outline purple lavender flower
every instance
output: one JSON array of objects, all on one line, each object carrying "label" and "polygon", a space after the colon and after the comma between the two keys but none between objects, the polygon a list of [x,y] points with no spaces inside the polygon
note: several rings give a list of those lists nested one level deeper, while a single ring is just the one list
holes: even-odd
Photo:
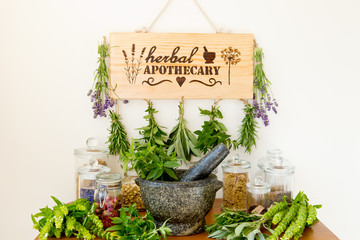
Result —
[{"label": "purple lavender flower", "polygon": [[90,96],[92,94],[93,90],[91,88],[87,94],[87,96]]},{"label": "purple lavender flower", "polygon": [[130,102],[128,100],[124,100],[123,103],[126,104]]}]

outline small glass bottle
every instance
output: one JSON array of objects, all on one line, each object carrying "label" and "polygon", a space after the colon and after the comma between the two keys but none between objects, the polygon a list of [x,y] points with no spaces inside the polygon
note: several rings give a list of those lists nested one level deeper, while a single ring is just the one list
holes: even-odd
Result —
[{"label": "small glass bottle", "polygon": [[223,204],[224,208],[225,208],[237,211],[246,211],[246,185],[249,181],[249,173],[251,166],[250,162],[243,160],[241,160],[239,156],[235,155],[232,159],[227,160],[222,164],[223,174]]},{"label": "small glass bottle", "polygon": [[287,201],[291,201],[292,196],[294,188],[294,172],[295,168],[290,162],[282,157],[280,157],[271,163],[264,169],[265,175],[265,181],[271,185],[270,198],[270,204],[277,202],[282,202],[283,196],[287,196]]},{"label": "small glass bottle", "polygon": [[255,213],[255,211],[259,214],[263,214],[270,205],[270,191],[271,185],[268,183],[264,182],[262,177],[260,176],[259,176],[255,178],[254,182],[251,182],[247,183],[247,212],[250,213],[254,211]]},{"label": "small glass bottle", "polygon": [[110,172],[110,168],[105,166],[95,163],[91,165],[86,165],[79,168],[77,172],[78,173],[77,194],[77,199],[82,198],[86,199],[90,202],[93,203],[94,201],[95,185],[96,176],[97,174],[106,173]]},{"label": "small glass bottle", "polygon": [[138,176],[135,170],[128,170],[128,171],[124,173],[124,177],[122,183],[123,201],[123,205],[128,206],[136,203],[136,207],[138,211],[145,211],[145,207],[143,203],[141,195],[140,188],[135,182],[135,180]]},{"label": "small glass bottle", "polygon": [[122,179],[121,174],[113,173],[106,173],[102,174],[98,174],[96,177],[95,202],[97,206],[95,213],[99,218],[102,222],[105,228],[112,226],[112,222],[111,218],[119,216],[119,210],[122,205],[122,187],[121,181]]}]

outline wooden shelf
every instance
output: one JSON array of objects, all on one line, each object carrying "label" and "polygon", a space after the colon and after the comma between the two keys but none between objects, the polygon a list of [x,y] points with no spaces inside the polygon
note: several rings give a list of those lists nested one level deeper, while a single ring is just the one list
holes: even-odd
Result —
[{"label": "wooden shelf", "polygon": [[[301,239],[302,240],[338,240],[340,239],[334,235],[323,223],[319,222],[311,226],[306,228]],[[222,202],[222,200],[220,199],[216,199],[213,207],[209,213],[206,217],[206,224],[210,224],[214,223],[214,219],[213,216],[220,213],[220,206]],[[208,235],[204,232],[199,234],[191,236],[181,237],[169,236],[168,239],[171,240],[209,240]],[[76,240],[76,238],[72,236],[71,240]],[[95,238],[95,240],[102,240],[99,238]],[[57,239],[55,238],[48,238],[49,240],[53,239]],[[64,237],[60,238],[63,239],[67,239]],[[37,238],[34,240],[38,240],[38,236]]]}]

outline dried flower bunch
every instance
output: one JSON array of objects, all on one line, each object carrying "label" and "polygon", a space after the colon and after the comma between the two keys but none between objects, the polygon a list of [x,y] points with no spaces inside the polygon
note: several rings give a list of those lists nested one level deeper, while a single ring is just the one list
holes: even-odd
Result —
[{"label": "dried flower bunch", "polygon": [[109,57],[109,46],[105,41],[98,45],[98,52],[99,56],[97,61],[99,65],[96,71],[93,86],[89,91],[87,95],[90,96],[91,100],[93,103],[94,118],[97,118],[97,116],[106,117],[106,110],[114,106],[115,102],[110,97],[110,91],[114,91],[112,90],[110,81],[109,76],[109,70],[107,65],[107,61]]},{"label": "dried flower bunch", "polygon": [[264,56],[262,48],[255,48],[254,55],[255,64],[254,73],[254,85],[253,92],[254,90],[253,99],[254,113],[256,118],[261,118],[265,126],[268,126],[269,124],[268,112],[272,111],[277,115],[277,110],[278,104],[275,98],[272,97],[272,92],[270,87],[271,83],[267,78],[263,69],[263,65],[262,61]]}]

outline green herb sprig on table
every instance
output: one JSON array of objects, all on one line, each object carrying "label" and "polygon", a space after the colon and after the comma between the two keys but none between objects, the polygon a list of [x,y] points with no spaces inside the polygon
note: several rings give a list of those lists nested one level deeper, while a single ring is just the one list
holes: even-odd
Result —
[{"label": "green herb sprig on table", "polygon": [[198,143],[196,138],[194,134],[188,129],[186,125],[186,121],[184,118],[184,104],[183,99],[179,104],[179,114],[178,123],[171,131],[167,143],[168,146],[167,153],[169,155],[175,152],[180,159],[184,161],[190,161],[192,155],[199,157],[201,156],[201,152],[195,147]]},{"label": "green herb sprig on table", "polygon": [[209,117],[209,121],[204,121],[204,123],[201,130],[198,130],[194,132],[198,137],[198,142],[196,146],[203,154],[205,154],[216,146],[220,143],[224,143],[227,147],[231,148],[233,145],[236,150],[237,146],[237,142],[230,139],[231,136],[227,134],[227,129],[224,124],[217,120],[224,118],[216,103],[212,105],[212,106],[210,111],[199,108],[201,114]]},{"label": "green herb sprig on table", "polygon": [[147,101],[148,105],[148,107],[145,112],[148,114],[143,117],[148,121],[148,125],[144,127],[138,129],[136,130],[140,130],[140,135],[141,133],[142,137],[140,141],[143,147],[146,147],[147,143],[151,143],[151,146],[166,147],[166,142],[167,134],[161,129],[164,127],[159,126],[155,119],[155,114],[159,111],[157,111],[153,108],[153,104],[151,101]]},{"label": "green herb sprig on table", "polygon": [[[292,203],[288,203],[284,196],[283,201],[274,205],[259,219],[252,218],[252,215],[246,215],[248,214],[229,211],[225,211],[223,214],[216,217],[217,222],[215,224],[205,227],[211,238],[233,240],[231,239],[265,240],[265,238],[269,240],[277,240],[280,235],[284,233],[282,240],[290,240],[293,236],[295,240],[300,238],[305,228],[312,225],[317,221],[316,212],[316,208],[320,208],[322,205],[309,205],[309,200],[303,192],[299,192]],[[264,226],[271,234],[269,237],[261,232],[261,226]],[[271,220],[276,226],[273,231],[264,224],[270,224]],[[281,213],[285,211],[285,214]]]},{"label": "green herb sprig on table", "polygon": [[145,146],[133,141],[132,142],[130,148],[123,158],[124,166],[124,171],[127,171],[126,166],[131,162],[132,166],[141,178],[149,180],[154,180],[158,179],[165,180],[176,180],[178,179],[173,169],[181,165],[178,161],[176,154],[174,153],[170,155],[167,154],[165,149],[155,145],[151,145],[149,141]]},{"label": "green herb sprig on table", "polygon": [[239,138],[237,139],[238,145],[239,145],[245,148],[245,152],[251,153],[251,151],[252,147],[256,147],[256,139],[258,138],[257,134],[258,124],[255,118],[254,113],[254,109],[255,107],[250,104],[246,103],[244,110],[245,116],[239,129]]},{"label": "green herb sprig on table", "polygon": [[108,148],[111,155],[117,155],[122,156],[129,150],[130,144],[127,138],[127,134],[124,127],[121,122],[121,118],[120,115],[112,111],[110,111],[111,126],[109,130],[110,134],[107,143],[110,143],[109,144]]},{"label": "green herb sprig on table", "polygon": [[[33,228],[40,231],[39,240],[45,240],[49,237],[55,236],[57,239],[64,235],[68,238],[74,236],[79,239],[92,240],[95,236],[88,230],[91,228],[101,232],[103,231],[103,225],[99,218],[94,213],[96,206],[85,199],[79,199],[70,204],[65,204],[61,202],[56,198],[52,196],[52,198],[56,204],[52,209],[46,206],[45,208],[41,208],[39,213],[31,216],[34,226]],[[40,217],[39,221],[35,220]]]},{"label": "green herb sprig on table", "polygon": [[152,217],[148,211],[142,218],[139,213],[133,205],[128,207],[122,207],[120,210],[120,217],[114,217],[112,223],[115,225],[105,231],[113,231],[112,236],[117,237],[117,239],[136,240],[159,240],[163,238],[166,240],[167,236],[171,234],[171,229],[165,225],[166,221],[162,226],[157,228],[153,217]]},{"label": "green herb sprig on table", "polygon": [[98,67],[96,70],[93,86],[89,91],[87,95],[90,96],[90,99],[93,104],[92,108],[94,113],[94,118],[101,117],[106,117],[106,110],[114,106],[115,102],[110,98],[110,92],[115,90],[111,87],[111,83],[109,77],[109,71],[107,63],[107,59],[109,58],[109,45],[104,40],[102,43],[98,45],[98,54],[100,55],[98,58]]}]

